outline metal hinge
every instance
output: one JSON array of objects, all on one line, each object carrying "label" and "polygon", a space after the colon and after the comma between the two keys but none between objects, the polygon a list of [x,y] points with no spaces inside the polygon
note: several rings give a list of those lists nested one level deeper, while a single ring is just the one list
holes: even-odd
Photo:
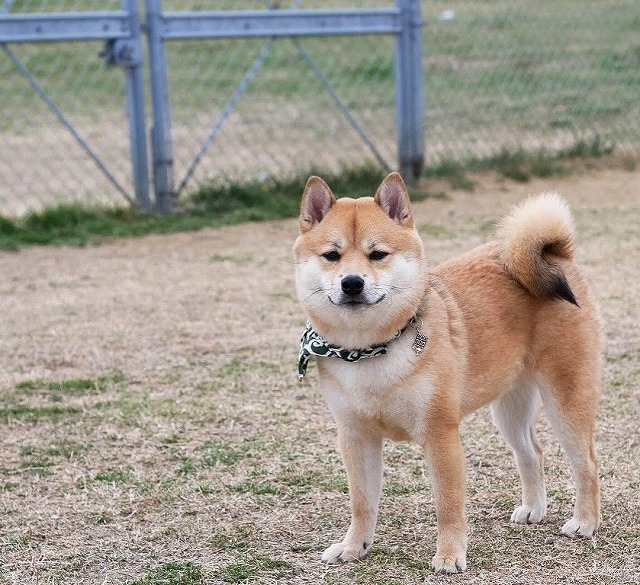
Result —
[{"label": "metal hinge", "polygon": [[108,39],[105,43],[103,51],[98,55],[103,58],[106,65],[110,66],[135,67],[142,63],[142,57],[139,43],[133,41],[128,39]]}]

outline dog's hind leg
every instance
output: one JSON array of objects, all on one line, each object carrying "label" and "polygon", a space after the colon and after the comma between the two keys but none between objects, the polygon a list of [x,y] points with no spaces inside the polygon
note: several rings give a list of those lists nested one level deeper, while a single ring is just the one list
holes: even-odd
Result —
[{"label": "dog's hind leg", "polygon": [[542,397],[545,404],[546,414],[557,437],[566,454],[572,469],[576,492],[574,516],[562,526],[562,534],[571,537],[592,537],[600,521],[600,496],[597,459],[595,448],[595,418],[598,400],[597,381],[599,377],[591,372],[573,372],[571,376],[557,375],[549,381],[549,387],[541,386]]},{"label": "dog's hind leg", "polygon": [[493,402],[491,408],[494,422],[513,452],[521,480],[522,498],[521,505],[516,507],[511,516],[511,521],[519,524],[540,523],[546,512],[546,493],[544,481],[543,459],[542,450],[536,436],[535,427],[536,416],[540,405],[540,395],[536,386],[529,381],[521,380],[513,389]]}]

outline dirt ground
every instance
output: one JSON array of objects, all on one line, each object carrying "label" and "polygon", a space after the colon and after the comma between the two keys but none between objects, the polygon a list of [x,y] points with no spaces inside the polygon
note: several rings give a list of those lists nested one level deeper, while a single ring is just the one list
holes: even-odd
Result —
[{"label": "dirt ground", "polygon": [[335,450],[333,422],[317,390],[315,367],[302,385],[296,379],[297,343],[305,321],[295,301],[291,247],[296,236],[295,219],[125,240],[82,248],[29,248],[17,253],[0,252],[0,582],[23,585],[35,583],[400,583],[640,583],[640,482],[638,421],[640,417],[640,172],[600,167],[564,177],[519,184],[479,175],[474,192],[451,192],[445,200],[428,199],[413,206],[431,265],[489,239],[496,218],[514,202],[542,190],[557,190],[567,197],[575,212],[580,242],[578,256],[601,304],[606,343],[598,435],[604,522],[594,541],[574,541],[561,537],[558,529],[570,513],[573,494],[568,466],[542,418],[540,425],[548,474],[549,516],[540,526],[512,527],[507,520],[520,495],[513,461],[484,409],[467,420],[462,435],[467,457],[470,530],[469,571],[457,577],[434,577],[428,568],[436,540],[431,494],[419,451],[412,446],[387,444],[385,486],[376,541],[367,561],[334,568],[319,563],[322,549],[343,535],[348,519],[344,472]]}]

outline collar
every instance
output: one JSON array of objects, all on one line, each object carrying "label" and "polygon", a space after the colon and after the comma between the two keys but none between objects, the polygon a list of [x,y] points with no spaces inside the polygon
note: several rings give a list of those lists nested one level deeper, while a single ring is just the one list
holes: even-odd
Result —
[{"label": "collar", "polygon": [[385,343],[360,349],[349,349],[327,342],[313,328],[309,321],[302,335],[300,343],[298,366],[298,380],[302,380],[306,374],[308,363],[312,355],[323,357],[336,357],[348,362],[355,362],[363,359],[376,357],[387,353],[387,344],[399,337],[409,325],[416,329],[417,333],[413,348],[417,356],[426,346],[427,337],[420,332],[417,325],[417,319],[422,325],[422,320],[418,317],[413,317],[404,328],[400,329],[392,339]]}]

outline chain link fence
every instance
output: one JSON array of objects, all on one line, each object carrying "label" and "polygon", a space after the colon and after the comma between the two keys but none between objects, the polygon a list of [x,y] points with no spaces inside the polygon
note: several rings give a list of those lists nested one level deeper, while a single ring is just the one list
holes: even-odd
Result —
[{"label": "chain link fence", "polygon": [[636,156],[640,147],[640,100],[636,99],[640,89],[640,3],[633,0],[607,1],[584,0],[578,3],[565,1],[511,2],[498,0],[494,2],[430,2],[422,4],[427,24],[424,31],[428,158],[433,161],[441,157],[461,159],[491,156],[503,149],[536,151],[542,148],[552,151],[564,150],[583,140],[600,142],[624,155]]},{"label": "chain link fence", "polygon": [[[105,67],[99,55],[103,45],[98,42],[75,42],[71,43],[16,44],[0,44],[0,214],[19,215],[30,210],[72,201],[94,204],[127,202],[123,192],[129,197],[131,168],[129,157],[128,122],[125,107],[125,81],[121,71]],[[82,10],[91,11],[121,9],[118,0],[53,0],[4,1],[0,7],[0,18],[5,14]],[[81,146],[77,139],[89,146],[95,158],[109,170],[113,180],[122,187],[120,191]]]},{"label": "chain link fence", "polygon": [[[580,140],[597,138],[625,156],[638,156],[640,144],[640,3],[635,0],[569,2],[550,0],[534,3],[499,0],[490,3],[423,1],[423,53],[427,168],[443,160],[462,161],[493,156],[502,150],[553,151],[565,150]],[[187,192],[212,181],[233,182],[309,172],[310,168],[333,170],[369,164],[396,169],[397,155],[394,79],[394,37],[375,35],[367,36],[264,39],[178,40],[166,43],[175,181]],[[74,201],[90,204],[119,204],[133,198],[132,175],[124,77],[121,68],[105,65],[100,41],[0,45],[0,214],[19,215],[34,209]],[[260,10],[271,8],[372,8],[393,5],[392,1],[315,0],[243,1],[164,0],[164,11],[215,10]],[[121,10],[119,0],[0,0],[0,15],[18,13]],[[147,127],[151,128],[149,96],[147,91]]]}]

